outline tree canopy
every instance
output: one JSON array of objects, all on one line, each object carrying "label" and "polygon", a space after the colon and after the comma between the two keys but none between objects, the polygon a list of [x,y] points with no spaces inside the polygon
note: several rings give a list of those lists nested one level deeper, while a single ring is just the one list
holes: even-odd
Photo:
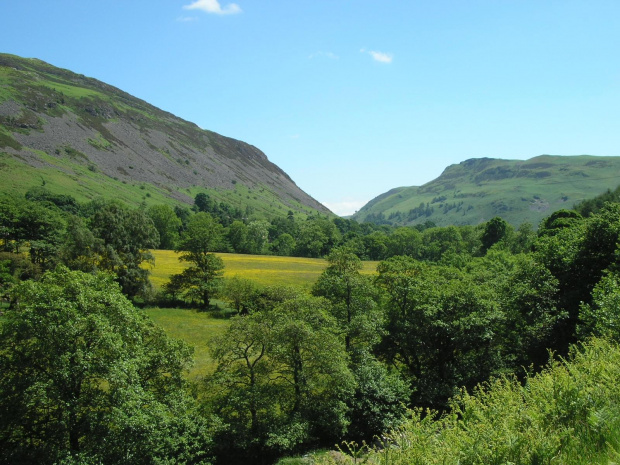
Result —
[{"label": "tree canopy", "polygon": [[60,268],[44,275],[40,282],[27,281],[13,289],[14,307],[6,313],[0,329],[0,460],[4,463],[57,463],[63,460],[78,463],[154,463],[172,456],[178,457],[177,463],[194,463],[207,457],[204,447],[209,443],[209,427],[207,422],[192,414],[193,405],[185,391],[184,371],[191,359],[191,350],[183,343],[168,337],[126,299],[110,275],[85,273]]},{"label": "tree canopy", "polygon": [[223,245],[224,238],[222,225],[207,213],[199,212],[190,219],[185,230],[182,235],[177,248],[180,253],[179,259],[191,264],[181,274],[173,276],[170,287],[175,287],[180,291],[184,292],[189,299],[198,303],[204,308],[208,307],[211,299],[220,289],[222,285],[222,271],[224,267],[222,259],[217,256],[212,252],[219,250]]}]

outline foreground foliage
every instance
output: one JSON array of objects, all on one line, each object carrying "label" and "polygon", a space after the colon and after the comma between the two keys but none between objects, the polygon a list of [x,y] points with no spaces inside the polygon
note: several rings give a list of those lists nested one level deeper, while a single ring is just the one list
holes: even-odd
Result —
[{"label": "foreground foliage", "polygon": [[529,378],[523,385],[512,378],[503,377],[485,384],[471,393],[463,392],[452,401],[452,413],[439,417],[432,411],[415,410],[405,424],[385,437],[385,447],[372,451],[353,443],[343,444],[343,451],[348,454],[324,455],[311,462],[318,465],[363,463],[400,465],[427,464],[547,464],[557,463],[572,464],[611,463],[620,459],[620,393],[617,383],[620,375],[620,347],[602,339],[595,339],[573,349],[570,359],[552,362],[540,373]]},{"label": "foreground foliage", "polygon": [[40,282],[28,281],[19,285],[13,290],[14,307],[5,313],[0,335],[0,463],[165,463],[173,456],[176,463],[197,463],[208,459],[210,431],[206,420],[196,414],[195,404],[186,393],[185,369],[191,359],[191,350],[183,343],[168,337],[125,298],[110,276],[102,274],[92,275],[60,268],[46,274]]},{"label": "foreground foliage", "polygon": [[207,381],[205,396],[209,408],[222,418],[227,426],[218,440],[220,454],[230,460],[233,456],[247,461],[258,455],[275,457],[283,452],[293,451],[312,444],[332,443],[344,434],[348,425],[346,400],[353,391],[353,377],[347,366],[347,358],[343,345],[336,332],[336,323],[327,312],[328,303],[323,299],[301,295],[280,303],[272,310],[233,318],[227,333],[213,341],[214,358],[218,361],[217,371]]}]

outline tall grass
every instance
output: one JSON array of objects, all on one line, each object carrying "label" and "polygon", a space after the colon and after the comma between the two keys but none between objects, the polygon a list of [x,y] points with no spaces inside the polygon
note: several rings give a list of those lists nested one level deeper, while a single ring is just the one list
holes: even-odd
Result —
[{"label": "tall grass", "polygon": [[339,456],[337,460],[329,456],[320,457],[313,462],[321,465],[362,463],[400,465],[431,464],[458,464],[462,465],[487,464],[604,464],[620,462],[620,348],[603,340],[592,340],[573,353],[569,361],[554,362],[542,372],[529,378],[524,386],[509,378],[502,378],[484,385],[471,394],[464,392],[454,400],[452,413],[438,418],[431,412],[415,410],[402,428],[387,435],[390,445],[380,450],[371,451],[362,458]]}]

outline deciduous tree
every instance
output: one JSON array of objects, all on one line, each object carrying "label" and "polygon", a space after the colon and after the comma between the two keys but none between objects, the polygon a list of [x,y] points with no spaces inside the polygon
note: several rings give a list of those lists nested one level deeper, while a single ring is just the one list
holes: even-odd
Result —
[{"label": "deciduous tree", "polygon": [[135,296],[146,292],[150,289],[149,270],[141,266],[146,262],[152,261],[153,257],[149,249],[155,248],[159,243],[159,235],[151,219],[141,209],[130,209],[117,202],[106,202],[102,205],[98,206],[90,221],[91,230],[95,236],[103,241],[98,268],[112,272],[116,275],[124,293],[129,296]]},{"label": "deciduous tree", "polygon": [[193,463],[206,459],[210,440],[208,423],[192,413],[193,405],[187,394],[183,373],[191,358],[191,350],[183,343],[169,338],[125,298],[111,276],[102,274],[94,275],[61,268],[46,274],[40,282],[26,281],[13,290],[14,308],[6,313],[0,331],[0,462],[5,463],[107,463],[111,464],[168,462]]},{"label": "deciduous tree", "polygon": [[155,205],[148,208],[147,214],[152,221],[159,234],[160,241],[158,247],[162,249],[171,250],[173,251],[179,238],[179,231],[182,225],[181,219],[177,216],[172,208],[167,205]]},{"label": "deciduous tree", "polygon": [[344,247],[336,247],[327,257],[328,265],[315,284],[312,291],[314,295],[324,297],[332,303],[330,311],[338,323],[347,350],[369,348],[380,340],[382,331],[382,313],[378,305],[379,297],[370,277],[361,275],[362,263],[357,256]]},{"label": "deciduous tree", "polygon": [[486,223],[481,237],[482,247],[482,252],[486,253],[490,247],[504,239],[510,227],[506,221],[499,217],[494,217]]},{"label": "deciduous tree", "polygon": [[499,356],[500,331],[503,323],[503,316],[493,290],[479,284],[475,280],[454,268],[420,263],[408,257],[394,257],[379,263],[377,282],[386,292],[387,334],[379,350],[385,359],[402,368],[410,381],[413,392],[413,404],[445,408],[448,400],[460,386],[472,387],[486,379],[502,366]]},{"label": "deciduous tree", "polygon": [[255,296],[258,291],[257,285],[251,280],[235,276],[225,280],[223,292],[225,299],[236,309],[238,314],[246,314],[253,305],[253,303]]},{"label": "deciduous tree", "polygon": [[347,400],[352,394],[354,384],[343,343],[337,334],[335,322],[326,310],[329,304],[325,299],[306,296],[298,296],[284,301],[275,308],[234,318],[227,332],[212,343],[214,357],[218,362],[217,370],[208,384],[206,396],[214,409],[230,427],[223,434],[231,442],[222,445],[229,455],[270,454],[292,453],[302,446],[332,443],[343,435],[348,425]]},{"label": "deciduous tree", "polygon": [[223,226],[207,213],[199,212],[192,217],[188,223],[187,228],[183,233],[177,249],[180,253],[180,260],[191,264],[180,274],[179,283],[189,298],[198,302],[205,308],[209,306],[210,300],[221,288],[224,265],[222,259],[212,253],[223,247]]}]

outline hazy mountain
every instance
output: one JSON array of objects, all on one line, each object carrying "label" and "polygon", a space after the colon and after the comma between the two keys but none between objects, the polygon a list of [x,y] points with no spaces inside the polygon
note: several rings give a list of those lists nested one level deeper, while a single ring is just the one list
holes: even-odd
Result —
[{"label": "hazy mountain", "polygon": [[437,179],[418,187],[401,187],[393,189],[373,199],[352,217],[357,220],[402,225],[420,224],[430,220],[440,226],[451,225],[477,224],[498,216],[515,225],[528,221],[536,227],[541,219],[561,208],[572,208],[574,204],[584,199],[594,197],[609,188],[613,189],[620,184],[620,157],[574,156],[557,156],[543,155],[525,161],[484,158],[472,159],[447,167]]},{"label": "hazy mountain", "polygon": [[289,211],[330,213],[327,209],[300,189],[285,172],[269,161],[263,152],[249,144],[214,133],[157,108],[116,88],[94,79],[55,67],[36,59],[27,59],[0,53],[0,181],[3,191],[24,192],[32,186],[45,185],[48,190],[72,194],[82,201],[102,195],[118,197],[130,203],[180,202],[191,203],[198,192],[205,192],[217,199],[264,214],[285,214]]}]

